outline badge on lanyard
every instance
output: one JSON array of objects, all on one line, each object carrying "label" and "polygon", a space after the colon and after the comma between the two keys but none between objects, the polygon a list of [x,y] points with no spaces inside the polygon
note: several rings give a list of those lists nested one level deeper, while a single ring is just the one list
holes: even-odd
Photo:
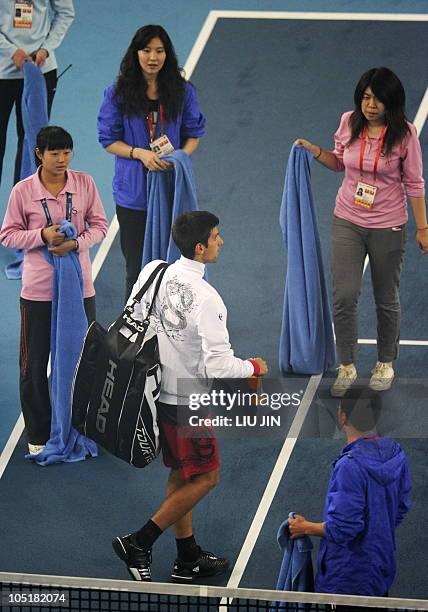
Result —
[{"label": "badge on lanyard", "polygon": [[[164,119],[163,105],[159,105],[159,113],[151,112],[147,117],[148,128],[150,137],[150,149],[160,157],[167,155],[173,152],[174,148],[167,135],[163,133]],[[160,120],[160,136],[155,139],[158,115]]]},{"label": "badge on lanyard", "polygon": [[32,27],[33,13],[33,5],[32,1],[28,0],[29,1],[15,1],[15,8],[13,26],[15,28],[24,28],[28,29]]},{"label": "badge on lanyard", "polygon": [[[357,183],[357,185],[354,196],[354,204],[367,209],[372,209],[375,198],[377,189],[376,182],[378,164],[382,149],[384,137],[386,130],[386,126],[384,126],[378,139],[377,147],[375,157],[373,171],[373,184],[365,182],[361,180]],[[363,171],[363,162],[367,133],[365,127],[362,132],[360,150],[360,160],[359,164],[360,170],[360,179],[362,179]]]}]

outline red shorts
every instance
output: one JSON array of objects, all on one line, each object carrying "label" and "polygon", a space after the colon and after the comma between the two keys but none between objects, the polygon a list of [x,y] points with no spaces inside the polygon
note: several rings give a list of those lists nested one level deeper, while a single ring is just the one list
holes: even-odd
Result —
[{"label": "red shorts", "polygon": [[[181,425],[160,418],[158,422],[160,433],[160,442],[164,464],[168,467],[179,471],[180,476],[183,480],[187,480],[193,476],[206,473],[218,469],[220,465],[218,445],[213,428],[203,428]],[[192,432],[197,433],[199,437],[192,437]]]}]

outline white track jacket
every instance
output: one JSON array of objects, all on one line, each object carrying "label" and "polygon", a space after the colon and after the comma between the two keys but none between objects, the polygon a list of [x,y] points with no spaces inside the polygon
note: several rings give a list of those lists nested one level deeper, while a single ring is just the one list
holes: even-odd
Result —
[{"label": "white track jacket", "polygon": [[[226,325],[227,317],[227,310],[218,292],[203,279],[205,265],[182,256],[177,262],[169,266],[163,278],[151,319],[151,327],[158,337],[162,376],[160,400],[167,404],[186,404],[188,400],[188,391],[182,391],[189,386],[181,381],[192,381],[191,389],[195,390],[195,382],[199,385],[200,392],[206,392],[210,385],[210,378],[247,378],[253,375],[254,369],[250,361],[235,357],[229,341],[229,337]],[[128,304],[132,303],[134,295],[139,291],[154,269],[160,264],[162,260],[156,260],[144,266],[134,287]],[[140,321],[144,318],[151,303],[155,282],[146,293],[141,302],[136,304],[133,317]]]}]

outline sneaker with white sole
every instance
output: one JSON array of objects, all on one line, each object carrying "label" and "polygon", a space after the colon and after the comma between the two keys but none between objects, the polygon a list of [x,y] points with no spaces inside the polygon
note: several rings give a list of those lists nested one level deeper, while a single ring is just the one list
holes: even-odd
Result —
[{"label": "sneaker with white sole", "polygon": [[45,445],[37,445],[29,443],[28,444],[29,455],[35,455],[40,453],[41,452],[45,449]]},{"label": "sneaker with white sole", "polygon": [[348,389],[350,388],[355,381],[357,377],[357,372],[355,367],[352,363],[352,367],[340,365],[338,369],[338,375],[335,381],[330,390],[331,395],[334,397],[343,397]]},{"label": "sneaker with white sole", "polygon": [[391,386],[394,378],[394,371],[392,367],[392,362],[380,362],[378,361],[372,371],[372,375],[369,382],[369,386],[371,390],[378,391],[384,391],[389,390]]},{"label": "sneaker with white sole", "polygon": [[132,534],[121,537],[116,537],[112,542],[113,549],[120,559],[126,563],[128,571],[133,578],[138,581],[151,581],[151,573],[152,553],[151,549],[144,549],[137,546],[133,541]]},{"label": "sneaker with white sole", "polygon": [[174,582],[191,582],[200,578],[219,575],[226,571],[229,566],[229,561],[225,558],[219,558],[209,552],[201,550],[199,558],[194,562],[187,562],[177,558],[175,561],[171,577]]}]

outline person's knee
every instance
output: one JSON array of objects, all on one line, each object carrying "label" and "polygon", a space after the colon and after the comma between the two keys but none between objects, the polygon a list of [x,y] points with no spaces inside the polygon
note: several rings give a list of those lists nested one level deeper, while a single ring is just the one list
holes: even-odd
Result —
[{"label": "person's knee", "polygon": [[345,287],[345,286],[335,290],[334,295],[334,308],[336,313],[341,313],[341,312],[354,309],[357,305],[360,292],[359,288],[349,286]]},{"label": "person's knee", "polygon": [[218,485],[220,480],[220,471],[221,470],[218,469],[193,477],[198,479],[199,483],[203,485],[209,491]]}]

